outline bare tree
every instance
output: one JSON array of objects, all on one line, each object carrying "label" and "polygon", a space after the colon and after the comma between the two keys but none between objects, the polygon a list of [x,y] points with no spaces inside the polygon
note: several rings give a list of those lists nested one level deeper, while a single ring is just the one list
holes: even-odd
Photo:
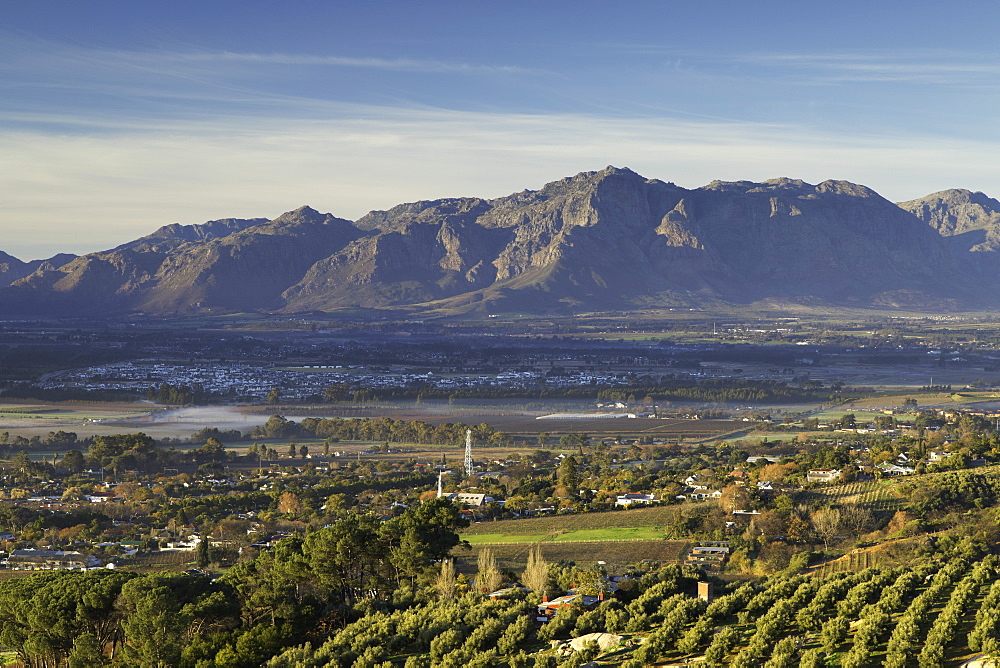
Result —
[{"label": "bare tree", "polygon": [[435,581],[435,586],[441,599],[446,600],[454,598],[456,591],[456,579],[454,563],[453,559],[444,559],[441,563],[441,567],[440,572]]},{"label": "bare tree", "polygon": [[479,554],[477,562],[477,570],[476,587],[483,593],[490,593],[498,589],[502,581],[502,576],[497,565],[495,554],[491,548],[484,548]]},{"label": "bare tree", "polygon": [[842,518],[845,529],[856,537],[873,530],[876,520],[874,515],[870,510],[855,503],[845,505],[842,511]]},{"label": "bare tree", "polygon": [[841,511],[831,508],[826,508],[814,512],[810,518],[814,529],[823,541],[825,549],[828,549],[830,540],[836,536],[841,527],[842,522]]},{"label": "bare tree", "polygon": [[544,594],[548,584],[549,572],[549,564],[544,559],[541,553],[541,546],[536,544],[531,549],[528,554],[526,567],[522,575],[523,584],[528,588],[539,593]]}]

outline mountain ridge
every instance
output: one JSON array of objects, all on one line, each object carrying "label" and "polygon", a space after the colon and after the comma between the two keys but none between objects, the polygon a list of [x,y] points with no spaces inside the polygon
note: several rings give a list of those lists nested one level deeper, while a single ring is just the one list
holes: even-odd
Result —
[{"label": "mountain ridge", "polygon": [[761,181],[716,181],[692,190],[640,175],[630,169],[607,166],[499,198],[458,197],[405,203],[369,213],[354,222],[303,206],[272,219],[222,219],[198,225],[170,225],[109,250],[28,269],[21,265],[2,273],[16,259],[0,253],[0,307],[7,313],[54,315],[139,313],[159,315],[253,311],[284,314],[350,308],[406,308],[420,311],[551,312],[699,304],[747,304],[762,300],[935,310],[994,303],[1000,277],[1000,202],[971,191],[950,190],[896,205],[864,185],[833,179],[816,184],[785,177]]}]

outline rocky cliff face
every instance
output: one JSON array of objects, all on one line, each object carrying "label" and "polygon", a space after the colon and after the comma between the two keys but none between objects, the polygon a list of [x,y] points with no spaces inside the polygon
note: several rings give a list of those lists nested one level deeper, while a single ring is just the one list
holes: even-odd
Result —
[{"label": "rocky cliff face", "polygon": [[303,207],[271,221],[231,219],[194,226],[170,226],[112,250],[78,258],[62,266],[38,267],[0,292],[0,307],[42,312],[117,312],[130,310],[161,314],[209,311],[259,310],[293,312],[342,308],[418,305],[422,308],[545,311],[750,302],[765,299],[847,304],[941,308],[946,299],[972,305],[993,289],[984,282],[984,270],[967,262],[968,251],[985,249],[953,243],[967,234],[990,235],[1000,219],[1000,203],[967,191],[951,191],[897,206],[866,187],[838,180],[812,185],[793,178],[754,182],[716,182],[693,190],[641,176],[629,170],[611,167],[555,181],[541,188],[491,200],[464,198],[416,202],[370,213],[355,223]]},{"label": "rocky cliff face", "polygon": [[[286,292],[287,310],[448,300],[452,303],[478,301],[499,308],[605,307],[616,304],[685,303],[706,299],[744,302],[762,298],[815,299],[838,302],[891,304],[930,301],[942,290],[940,269],[960,270],[934,230],[864,186],[832,180],[816,186],[788,178],[764,182],[717,182],[693,191],[611,167],[550,183],[543,188],[489,201],[469,199],[420,202],[370,214],[357,223],[372,234],[311,268],[303,282]],[[962,291],[960,282],[949,280],[948,289]]]},{"label": "rocky cliff face", "polygon": [[977,253],[989,253],[1000,251],[1000,202],[981,193],[962,189],[952,189],[935,193],[919,199],[899,203],[898,206],[914,215],[926,223],[943,236],[958,250]]},{"label": "rocky cliff face", "polygon": [[347,246],[343,251],[314,266],[303,281],[285,293],[288,310],[363,305],[387,305],[447,299],[504,303],[512,308],[588,304],[605,306],[620,300],[622,293],[675,288],[681,291],[700,288],[717,278],[696,276],[699,270],[725,272],[692,238],[673,238],[668,227],[657,232],[664,210],[669,210],[681,197],[682,189],[659,182],[649,182],[631,171],[611,168],[557,181],[536,192],[529,191],[490,201],[475,199],[440,200],[403,205],[386,212],[372,212],[357,223],[371,234]]}]

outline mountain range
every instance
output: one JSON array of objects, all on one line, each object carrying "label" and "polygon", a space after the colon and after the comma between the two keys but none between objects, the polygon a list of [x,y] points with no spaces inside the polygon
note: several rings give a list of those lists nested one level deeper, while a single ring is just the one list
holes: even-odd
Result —
[{"label": "mountain range", "polygon": [[288,314],[354,308],[401,308],[424,313],[569,312],[734,304],[779,303],[912,309],[930,311],[996,307],[1000,298],[1000,202],[976,191],[945,190],[914,201],[893,203],[865,186],[833,179],[816,185],[789,178],[713,183],[692,190],[609,166],[498,199],[457,198],[407,203],[351,221],[304,206],[274,218],[214,220],[200,225],[170,225],[110,250],[79,256],[61,254],[43,261],[23,262],[0,251],[0,312],[10,315],[45,317],[139,313],[163,316],[251,311]]}]

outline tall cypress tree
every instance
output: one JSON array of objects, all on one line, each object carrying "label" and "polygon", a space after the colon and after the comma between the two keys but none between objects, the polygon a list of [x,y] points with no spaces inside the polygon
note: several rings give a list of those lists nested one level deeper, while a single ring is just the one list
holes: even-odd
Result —
[{"label": "tall cypress tree", "polygon": [[206,568],[210,562],[209,549],[209,541],[207,536],[201,538],[197,544],[196,549],[196,563],[199,568]]}]

